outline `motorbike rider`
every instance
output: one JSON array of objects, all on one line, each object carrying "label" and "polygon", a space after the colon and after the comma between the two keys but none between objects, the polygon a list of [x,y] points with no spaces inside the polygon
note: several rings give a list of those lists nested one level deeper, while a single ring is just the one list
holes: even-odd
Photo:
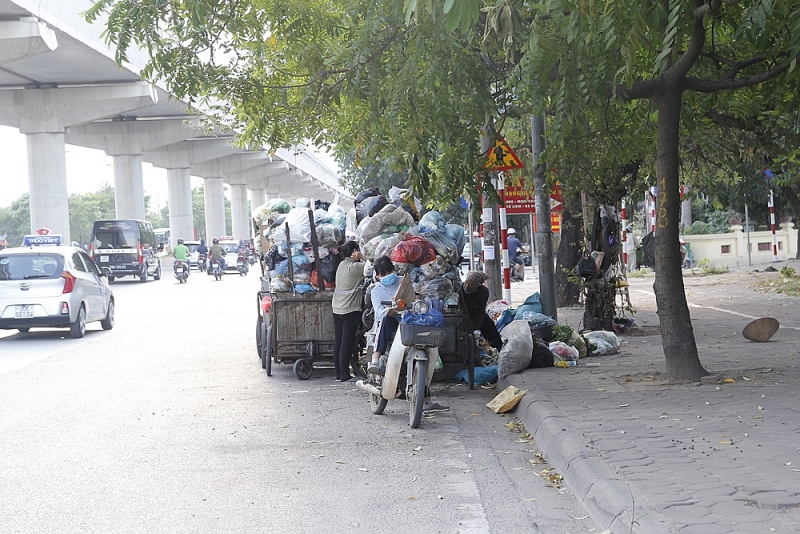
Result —
[{"label": "motorbike rider", "polygon": [[[382,256],[375,259],[374,266],[375,277],[378,282],[372,290],[371,299],[373,305],[375,321],[373,328],[378,328],[372,360],[367,370],[370,374],[385,374],[385,362],[380,358],[391,346],[399,326],[399,316],[397,312],[381,302],[392,300],[400,286],[401,280],[397,275],[393,264],[388,256]],[[423,407],[423,413],[427,414],[433,412],[448,411],[449,407],[431,401],[430,396],[426,394]]]},{"label": "motorbike rider", "polygon": [[522,248],[522,244],[516,236],[516,232],[514,228],[509,228],[507,232],[508,238],[507,237],[508,254],[512,270],[511,275],[512,281],[522,281],[524,278],[524,262],[522,258],[517,255],[517,250]]},{"label": "motorbike rider", "polygon": [[479,329],[484,338],[489,341],[490,345],[498,351],[502,348],[503,342],[495,324],[486,312],[486,307],[489,297],[489,290],[483,283],[489,278],[486,274],[480,271],[470,271],[466,276],[465,280],[461,288],[461,295],[464,300],[466,311],[474,329]]},{"label": "motorbike rider", "polygon": [[240,240],[239,245],[237,249],[237,261],[247,261],[248,252],[249,252],[247,247],[245,244],[244,240]]},{"label": "motorbike rider", "polygon": [[173,256],[175,260],[174,269],[177,269],[178,262],[183,261],[188,265],[188,257],[190,252],[188,247],[184,243],[184,239],[178,239],[176,247],[173,250]]},{"label": "motorbike rider", "polygon": [[[224,271],[226,268],[226,263],[224,257],[226,255],[226,251],[219,243],[219,238],[214,237],[209,252],[211,259],[219,262],[221,270]],[[209,273],[211,270],[209,266]]]},{"label": "motorbike rider", "polygon": [[199,255],[202,254],[207,256],[209,250],[207,246],[204,238],[200,238],[200,244],[197,248],[196,250]]}]

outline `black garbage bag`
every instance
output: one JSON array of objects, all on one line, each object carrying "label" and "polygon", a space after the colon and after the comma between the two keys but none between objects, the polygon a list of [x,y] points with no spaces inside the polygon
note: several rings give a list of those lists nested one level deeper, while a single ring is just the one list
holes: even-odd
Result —
[{"label": "black garbage bag", "polygon": [[280,253],[277,246],[273,245],[270,249],[265,255],[265,257],[269,270],[274,270],[276,265],[288,259]]},{"label": "black garbage bag", "polygon": [[547,344],[539,341],[534,341],[531,361],[528,366],[528,368],[541,368],[552,367],[554,364],[554,356]]},{"label": "black garbage bag", "polygon": [[335,254],[329,254],[328,256],[320,259],[320,270],[322,277],[326,282],[331,283],[335,282],[337,268],[340,262],[340,256]]},{"label": "black garbage bag", "polygon": [[387,199],[381,195],[365,198],[356,208],[356,215],[357,223],[360,223],[365,217],[374,215],[380,211],[384,207],[388,204]]},{"label": "black garbage bag", "polygon": [[655,268],[655,235],[651,232],[642,238],[641,242],[642,250],[642,260],[640,265],[648,267]]},{"label": "black garbage bag", "polygon": [[357,195],[354,201],[354,206],[358,207],[361,202],[370,197],[378,196],[381,194],[380,191],[377,187],[373,187],[364,191],[363,191]]},{"label": "black garbage bag", "polygon": [[317,209],[321,209],[326,211],[330,208],[331,204],[331,203],[326,201],[317,199],[316,201],[315,199],[315,210]]}]

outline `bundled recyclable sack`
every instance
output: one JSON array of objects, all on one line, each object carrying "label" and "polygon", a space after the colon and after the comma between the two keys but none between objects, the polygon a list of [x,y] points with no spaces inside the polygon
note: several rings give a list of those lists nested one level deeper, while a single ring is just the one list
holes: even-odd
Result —
[{"label": "bundled recyclable sack", "polygon": [[344,232],[338,227],[332,224],[326,223],[316,225],[316,232],[319,246],[334,248],[344,244]]},{"label": "bundled recyclable sack", "polygon": [[441,256],[436,256],[434,261],[420,265],[420,269],[421,271],[427,279],[432,279],[439,276],[442,276],[450,270],[450,266]]},{"label": "bundled recyclable sack", "polygon": [[441,232],[435,232],[425,231],[420,234],[433,245],[438,255],[442,257],[445,261],[451,264],[458,264],[460,256],[456,245],[454,241]]},{"label": "bundled recyclable sack", "polygon": [[429,211],[422,216],[418,224],[421,232],[437,232],[444,233],[446,228],[446,224],[439,213],[436,211]]},{"label": "bundled recyclable sack", "polygon": [[614,332],[608,331],[594,331],[583,334],[588,344],[587,351],[590,356],[599,355],[607,355],[616,353],[620,347],[620,343],[619,339]]},{"label": "bundled recyclable sack", "polygon": [[420,265],[434,261],[436,256],[435,249],[428,241],[421,237],[412,235],[407,237],[407,239],[399,242],[389,258],[394,262],[403,263],[408,263],[414,265]]},{"label": "bundled recyclable sack", "polygon": [[529,326],[526,321],[513,321],[503,329],[502,337],[507,340],[500,352],[498,359],[498,375],[501,380],[512,374],[518,373],[527,368],[531,360],[533,348],[533,342]]},{"label": "bundled recyclable sack", "polygon": [[[286,216],[284,223],[289,224],[290,238],[292,242],[310,242],[311,238],[311,228],[307,208],[293,208]],[[270,236],[273,241],[286,241],[286,236],[282,226],[271,233]]]},{"label": "bundled recyclable sack", "polygon": [[377,187],[373,187],[358,194],[354,200],[354,206],[357,207],[363,201],[367,198],[377,196],[381,194],[379,189]]},{"label": "bundled recyclable sack", "polygon": [[374,253],[375,257],[386,256],[390,256],[392,252],[401,239],[400,234],[396,234],[381,240],[380,244],[376,247]]},{"label": "bundled recyclable sack", "polygon": [[463,226],[456,224],[447,224],[445,228],[445,235],[449,238],[456,244],[458,255],[461,256],[467,241],[467,237]]},{"label": "bundled recyclable sack", "polygon": [[339,205],[335,204],[330,206],[327,210],[330,224],[332,224],[340,229],[344,231],[346,227],[347,223],[347,213],[345,209]]},{"label": "bundled recyclable sack", "polygon": [[426,282],[425,295],[433,299],[438,299],[444,301],[453,293],[453,286],[450,280],[442,277],[438,277]]},{"label": "bundled recyclable sack", "polygon": [[373,238],[382,234],[388,229],[393,232],[399,228],[408,228],[413,226],[413,219],[407,212],[391,204],[387,204],[379,211],[370,217],[370,219],[361,232],[360,236],[363,241],[368,241]]}]

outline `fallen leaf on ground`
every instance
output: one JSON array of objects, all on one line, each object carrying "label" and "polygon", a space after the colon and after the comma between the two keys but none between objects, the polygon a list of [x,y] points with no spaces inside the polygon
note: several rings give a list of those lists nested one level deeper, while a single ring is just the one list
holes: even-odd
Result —
[{"label": "fallen leaf on ground", "polygon": [[532,502],[536,500],[535,498],[526,498],[528,499],[523,499],[523,502]]},{"label": "fallen leaf on ground", "polygon": [[735,380],[732,378],[726,378],[722,380],[721,383],[726,384],[735,383]]},{"label": "fallen leaf on ground", "polygon": [[456,507],[456,510],[463,510],[469,508],[469,505],[464,505]]},{"label": "fallen leaf on ground", "polygon": [[359,471],[368,472],[368,469],[366,468],[358,468]]},{"label": "fallen leaf on ground", "polygon": [[422,446],[416,446],[418,447],[414,447],[412,450],[416,451],[420,451],[422,448]]},{"label": "fallen leaf on ground", "polygon": [[345,464],[345,462],[340,460],[337,460],[336,463],[339,464]]},{"label": "fallen leaf on ground", "polygon": [[730,441],[719,441],[718,443],[722,445],[732,445],[732,442]]}]

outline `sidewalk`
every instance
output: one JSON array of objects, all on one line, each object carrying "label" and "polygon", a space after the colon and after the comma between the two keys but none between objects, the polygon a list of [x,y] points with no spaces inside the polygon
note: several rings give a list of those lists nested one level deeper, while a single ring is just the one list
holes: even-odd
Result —
[{"label": "sidewalk", "polygon": [[[701,362],[708,371],[732,383],[705,380],[702,384],[670,385],[664,382],[665,365],[652,288],[653,278],[630,278],[630,290],[638,326],[622,336],[623,344],[618,354],[585,358],[574,368],[533,369],[508,377],[498,385],[500,389],[513,385],[527,391],[516,412],[548,460],[592,517],[601,532],[650,534],[676,532],[688,534],[800,532],[800,342],[800,299],[751,290],[754,280],[777,275],[738,269],[727,275],[685,278],[686,291]],[[743,338],[740,331],[754,317],[773,316],[782,326],[769,343],[754,343]],[[578,328],[583,309],[577,308],[558,309],[558,322]],[[533,280],[511,286],[515,305],[539,287]],[[800,261],[790,263],[800,272]]]}]

